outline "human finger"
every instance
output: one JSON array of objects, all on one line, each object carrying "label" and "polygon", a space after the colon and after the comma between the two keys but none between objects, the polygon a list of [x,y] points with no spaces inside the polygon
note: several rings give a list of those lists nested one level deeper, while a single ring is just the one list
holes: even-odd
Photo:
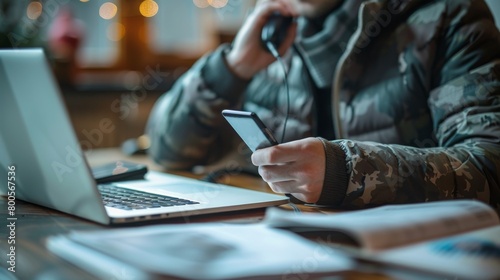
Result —
[{"label": "human finger", "polygon": [[273,165],[296,161],[302,158],[307,158],[313,156],[317,156],[318,153],[324,153],[323,147],[320,140],[315,138],[306,138],[281,144],[263,149],[256,150],[251,157],[252,163],[257,166],[266,165]]}]

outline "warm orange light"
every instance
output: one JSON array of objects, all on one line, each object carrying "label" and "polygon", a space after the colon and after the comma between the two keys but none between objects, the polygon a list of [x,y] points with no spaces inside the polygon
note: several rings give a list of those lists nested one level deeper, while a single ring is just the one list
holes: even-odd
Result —
[{"label": "warm orange light", "polygon": [[112,23],[108,26],[107,31],[107,38],[112,41],[119,41],[123,38],[125,34],[125,30],[126,30],[124,25],[120,23]]},{"label": "warm orange light", "polygon": [[151,0],[145,0],[140,4],[139,9],[139,10],[142,16],[147,17],[152,17],[157,14],[158,10],[158,5],[155,1]]},{"label": "warm orange light", "polygon": [[43,7],[42,3],[38,1],[34,1],[30,3],[29,4],[27,8],[27,17],[32,20],[36,20],[42,13]]},{"label": "warm orange light", "polygon": [[89,0],[80,0],[80,2],[89,2]]},{"label": "warm orange light", "polygon": [[111,19],[115,16],[116,16],[118,8],[117,7],[114,3],[108,2],[106,2],[101,5],[99,10],[99,14],[103,19],[107,19],[107,20]]},{"label": "warm orange light", "polygon": [[214,7],[215,8],[221,8],[225,6],[228,2],[228,0],[207,0],[210,6]]},{"label": "warm orange light", "polygon": [[205,8],[209,6],[209,4],[207,0],[193,0],[194,5],[199,8]]}]

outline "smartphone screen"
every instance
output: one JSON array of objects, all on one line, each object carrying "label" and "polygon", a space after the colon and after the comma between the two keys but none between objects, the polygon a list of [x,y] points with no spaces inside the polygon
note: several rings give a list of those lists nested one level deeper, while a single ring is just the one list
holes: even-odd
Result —
[{"label": "smartphone screen", "polygon": [[239,111],[231,110],[223,110],[222,114],[233,128],[252,151],[262,148],[273,146],[278,144],[277,140],[274,137],[271,132],[258,117],[254,112]]},{"label": "smartphone screen", "polygon": [[143,179],[145,174],[148,170],[146,165],[131,162],[123,161],[117,161],[106,164],[92,168],[92,173],[97,183],[104,183],[121,181],[130,180],[134,180]]}]

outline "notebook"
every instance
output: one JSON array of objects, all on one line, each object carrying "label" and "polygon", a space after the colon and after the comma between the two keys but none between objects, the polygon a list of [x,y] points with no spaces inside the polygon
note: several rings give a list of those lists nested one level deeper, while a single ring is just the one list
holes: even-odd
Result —
[{"label": "notebook", "polygon": [[[0,162],[4,171],[13,165],[15,169],[15,198],[51,208],[83,218],[104,224],[124,223],[167,218],[265,207],[287,203],[289,199],[282,195],[260,192],[163,173],[150,171],[145,175],[145,180],[129,181],[115,184],[97,185],[75,135],[59,91],[42,49],[22,49],[18,50],[0,50]],[[154,207],[135,209],[131,207],[119,208],[109,204],[105,205],[99,189],[132,190],[137,195],[147,193],[154,197],[159,195],[169,201],[176,198],[181,201],[160,204],[161,198],[153,203]],[[2,180],[2,193],[7,194],[6,180]]]}]

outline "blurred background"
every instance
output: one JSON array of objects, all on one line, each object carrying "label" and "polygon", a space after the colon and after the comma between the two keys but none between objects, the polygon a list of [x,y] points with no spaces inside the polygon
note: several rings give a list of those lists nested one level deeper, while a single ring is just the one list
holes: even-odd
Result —
[{"label": "blurred background", "polygon": [[[224,42],[231,42],[246,16],[255,4],[255,0],[0,0],[0,48],[27,48],[40,47],[44,49],[61,89],[76,133],[84,149],[120,146],[125,140],[138,137],[143,134],[148,115],[156,99],[171,87],[174,81],[181,75],[201,56]],[[497,20],[497,26],[500,26],[500,0],[487,0]]]},{"label": "blurred background", "polygon": [[[44,49],[59,83],[76,133],[84,149],[119,146],[127,139],[138,137],[143,134],[148,115],[156,99],[172,85],[197,59],[223,42],[231,42],[246,16],[256,2],[251,0],[0,0],[0,48],[27,48],[40,47]],[[104,129],[102,125],[111,123],[115,129]]]}]

